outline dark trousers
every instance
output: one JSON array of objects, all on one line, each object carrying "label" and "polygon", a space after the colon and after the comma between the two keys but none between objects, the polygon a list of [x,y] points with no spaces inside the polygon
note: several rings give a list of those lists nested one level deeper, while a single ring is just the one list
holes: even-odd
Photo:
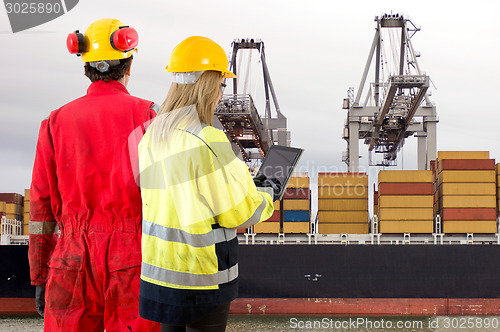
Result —
[{"label": "dark trousers", "polygon": [[225,304],[221,305],[213,312],[204,316],[199,320],[189,324],[182,326],[177,326],[165,324],[161,324],[161,332],[225,332],[227,322],[230,305],[230,302]]}]

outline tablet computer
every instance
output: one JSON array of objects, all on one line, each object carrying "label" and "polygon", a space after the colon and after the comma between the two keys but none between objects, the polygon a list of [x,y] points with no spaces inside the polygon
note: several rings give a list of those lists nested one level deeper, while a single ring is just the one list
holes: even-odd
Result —
[{"label": "tablet computer", "polygon": [[279,200],[281,200],[294,169],[304,149],[277,145],[272,145],[266,155],[256,175],[257,176],[264,174],[268,178],[275,178],[279,180],[281,184],[281,189],[279,195]]}]

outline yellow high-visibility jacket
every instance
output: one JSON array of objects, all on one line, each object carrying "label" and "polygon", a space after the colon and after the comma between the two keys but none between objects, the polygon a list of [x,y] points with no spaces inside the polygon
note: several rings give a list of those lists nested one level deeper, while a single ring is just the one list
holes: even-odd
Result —
[{"label": "yellow high-visibility jacket", "polygon": [[140,314],[144,318],[169,324],[183,324],[193,316],[181,319],[178,308],[206,306],[207,310],[236,299],[238,270],[237,256],[238,242],[235,228],[245,228],[269,218],[273,212],[272,195],[257,190],[246,164],[236,157],[225,134],[214,127],[204,125],[184,129],[176,129],[168,143],[158,143],[148,129],[139,146],[140,181],[143,206],[142,265],[140,299]]}]

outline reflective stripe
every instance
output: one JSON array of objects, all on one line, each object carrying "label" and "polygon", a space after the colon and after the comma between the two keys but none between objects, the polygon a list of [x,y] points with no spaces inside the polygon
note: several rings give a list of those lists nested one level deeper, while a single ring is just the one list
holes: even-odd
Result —
[{"label": "reflective stripe", "polygon": [[206,247],[222,242],[229,241],[236,237],[236,231],[232,229],[218,228],[203,234],[192,234],[180,229],[170,228],[144,220],[142,225],[144,234],[156,237],[166,241],[182,243],[187,244],[193,247]]},{"label": "reflective stripe", "polygon": [[194,274],[169,270],[148,264],[143,261],[141,274],[151,279],[163,282],[177,285],[186,286],[208,287],[230,282],[238,277],[238,264],[235,265],[228,269],[212,274]]},{"label": "reflective stripe", "polygon": [[262,196],[263,200],[262,202],[251,217],[244,223],[241,225],[237,227],[239,228],[246,228],[255,224],[259,222],[262,214],[267,205],[267,202],[265,198],[261,193],[260,195]]},{"label": "reflective stripe", "polygon": [[50,221],[29,221],[29,233],[32,234],[55,234],[56,232],[56,228],[57,224],[54,220],[54,222]]}]

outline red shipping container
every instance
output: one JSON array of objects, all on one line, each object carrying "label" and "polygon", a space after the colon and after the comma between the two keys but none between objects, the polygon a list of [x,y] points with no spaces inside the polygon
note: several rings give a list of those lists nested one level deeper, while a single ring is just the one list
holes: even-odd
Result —
[{"label": "red shipping container", "polygon": [[310,189],[308,188],[287,188],[284,194],[283,199],[310,199]]},{"label": "red shipping container", "polygon": [[244,234],[246,231],[246,229],[237,229],[237,234]]},{"label": "red shipping container", "polygon": [[380,183],[378,192],[379,196],[384,195],[433,195],[434,193],[433,183]]},{"label": "red shipping container", "polygon": [[23,205],[23,197],[21,194],[15,193],[0,193],[0,201],[2,201],[8,203],[18,204],[19,205]]},{"label": "red shipping container", "polygon": [[465,220],[469,221],[478,220],[496,220],[497,215],[496,214],[496,208],[444,208],[441,213],[442,220]]},{"label": "red shipping container", "polygon": [[440,173],[443,170],[495,170],[495,159],[444,159],[438,162],[438,168]]},{"label": "red shipping container", "polygon": [[279,222],[280,220],[280,212],[282,211],[278,210],[275,210],[270,218],[265,221],[272,222],[270,221],[275,222]]}]

